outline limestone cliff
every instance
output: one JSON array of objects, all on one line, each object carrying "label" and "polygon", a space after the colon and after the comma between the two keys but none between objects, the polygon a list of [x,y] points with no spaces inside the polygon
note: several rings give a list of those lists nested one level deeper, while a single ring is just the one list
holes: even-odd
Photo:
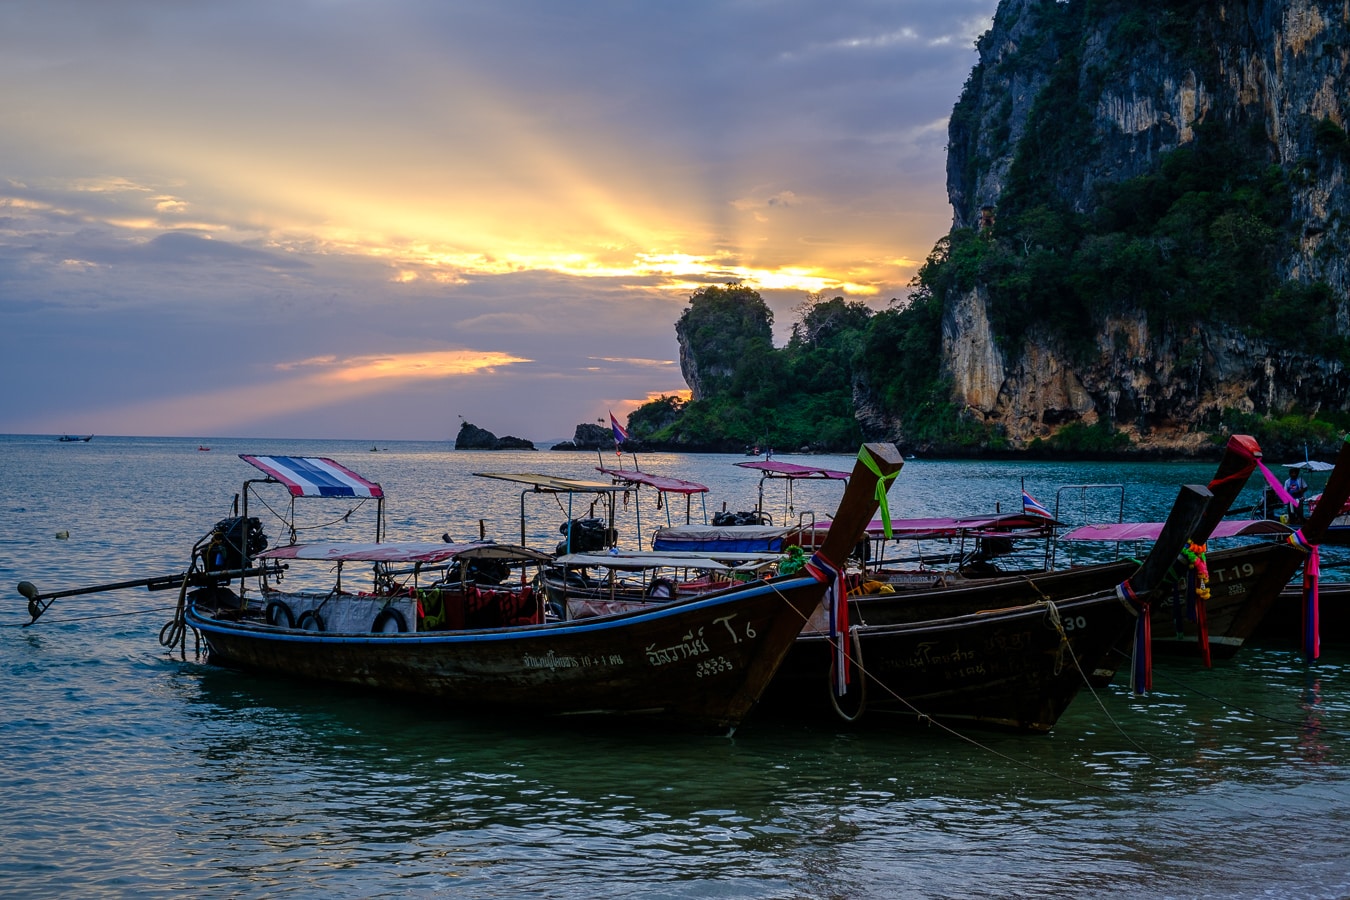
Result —
[{"label": "limestone cliff", "polygon": [[[1327,295],[1324,320],[1302,323],[1318,335],[1350,335],[1350,189],[1345,180],[1350,157],[1346,118],[1350,111],[1350,1],[1276,0],[1243,3],[1003,0],[991,28],[978,42],[979,58],[951,120],[947,182],[955,229],[994,229],[1019,176],[1074,213],[1092,215],[1104,187],[1157,172],[1167,153],[1191,144],[1206,126],[1245,136],[1287,185],[1287,225],[1267,240],[1279,282],[1319,286]],[[1105,419],[1142,448],[1184,452],[1197,449],[1211,432],[1221,430],[1226,410],[1277,416],[1291,412],[1350,411],[1350,377],[1336,357],[1309,354],[1300,342],[1283,341],[1220,315],[1197,314],[1191,321],[1164,323],[1127,303],[1092,312],[1078,348],[1071,353],[1062,332],[1035,323],[1010,338],[997,327],[1000,298],[979,280],[944,296],[943,355],[957,404],[1019,448],[1071,421],[1090,425]],[[1071,113],[1046,114],[1051,94],[1076,98]]]}]

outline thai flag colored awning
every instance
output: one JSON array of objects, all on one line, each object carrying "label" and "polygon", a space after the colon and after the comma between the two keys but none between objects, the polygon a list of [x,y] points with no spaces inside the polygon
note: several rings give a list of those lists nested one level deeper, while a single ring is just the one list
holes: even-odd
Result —
[{"label": "thai flag colored awning", "polygon": [[381,499],[384,495],[380,485],[367,480],[331,459],[287,456],[256,456],[240,454],[240,458],[286,486],[293,497],[348,497]]}]

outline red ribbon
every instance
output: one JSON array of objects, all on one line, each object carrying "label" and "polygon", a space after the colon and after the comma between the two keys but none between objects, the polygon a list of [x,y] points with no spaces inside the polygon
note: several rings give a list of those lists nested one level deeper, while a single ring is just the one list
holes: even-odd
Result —
[{"label": "red ribbon", "polygon": [[836,567],[818,551],[810,559],[805,566],[814,579],[827,585],[826,601],[829,612],[829,633],[835,650],[834,685],[837,696],[844,696],[847,692],[850,679],[849,658],[848,592],[843,569]]},{"label": "red ribbon", "polygon": [[1305,659],[1310,662],[1315,661],[1320,657],[1320,617],[1319,602],[1320,558],[1319,546],[1309,542],[1300,529],[1291,534],[1288,539],[1291,544],[1309,554],[1305,563],[1302,586],[1303,602],[1302,628]]}]

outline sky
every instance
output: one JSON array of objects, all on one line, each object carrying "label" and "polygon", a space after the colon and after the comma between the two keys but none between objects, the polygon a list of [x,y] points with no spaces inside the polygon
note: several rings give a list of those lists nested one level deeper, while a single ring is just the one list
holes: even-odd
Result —
[{"label": "sky", "polygon": [[780,346],[808,297],[840,297],[886,309],[952,222],[945,189],[946,123],[993,15],[995,0],[786,0],[492,0],[233,0],[224,4],[159,0],[4,0],[0,19],[0,433],[452,441],[462,423],[540,442],[572,437],[577,424],[620,419],[651,398],[684,393],[674,325],[700,286],[738,282],[757,289],[772,309]]}]

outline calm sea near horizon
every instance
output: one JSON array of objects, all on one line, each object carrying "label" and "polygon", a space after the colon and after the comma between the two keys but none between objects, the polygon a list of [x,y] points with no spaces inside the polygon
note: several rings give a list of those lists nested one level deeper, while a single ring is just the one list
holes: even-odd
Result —
[{"label": "calm sea near horizon", "polygon": [[[425,702],[221,670],[160,648],[158,630],[171,617],[172,593],[128,590],[58,600],[32,628],[17,581],[51,591],[184,571],[193,543],[230,512],[231,499],[254,473],[238,453],[330,456],[385,487],[389,539],[520,539],[521,489],[473,473],[516,471],[596,479],[594,452],[459,452],[442,442],[307,441],[102,437],[74,444],[38,436],[0,436],[0,735],[0,897],[371,897],[746,898],[1262,897],[1347,898],[1350,888],[1350,635],[1324,635],[1323,659],[1306,666],[1292,636],[1274,634],[1208,670],[1195,659],[1159,659],[1153,694],[1135,699],[1122,684],[1079,696],[1049,736],[829,725],[750,717],[732,738],[651,731],[641,724],[490,720],[446,715]],[[1021,485],[1048,506],[1080,496],[1062,485],[1123,484],[1127,519],[1161,519],[1181,483],[1206,483],[1212,463],[962,462],[909,460],[890,493],[895,516],[959,515],[1019,509]],[[709,484],[708,508],[753,509],[760,480],[726,455],[649,454],[643,469]],[[551,549],[569,512],[553,498],[525,497],[526,543]],[[619,507],[623,535],[684,514],[643,495]],[[831,513],[841,490],[836,482],[797,486],[792,513]],[[779,457],[847,471],[849,456]],[[785,506],[781,483],[766,485],[766,507]],[[1256,502],[1255,480],[1236,505]],[[285,538],[264,511],[268,537]]]}]

